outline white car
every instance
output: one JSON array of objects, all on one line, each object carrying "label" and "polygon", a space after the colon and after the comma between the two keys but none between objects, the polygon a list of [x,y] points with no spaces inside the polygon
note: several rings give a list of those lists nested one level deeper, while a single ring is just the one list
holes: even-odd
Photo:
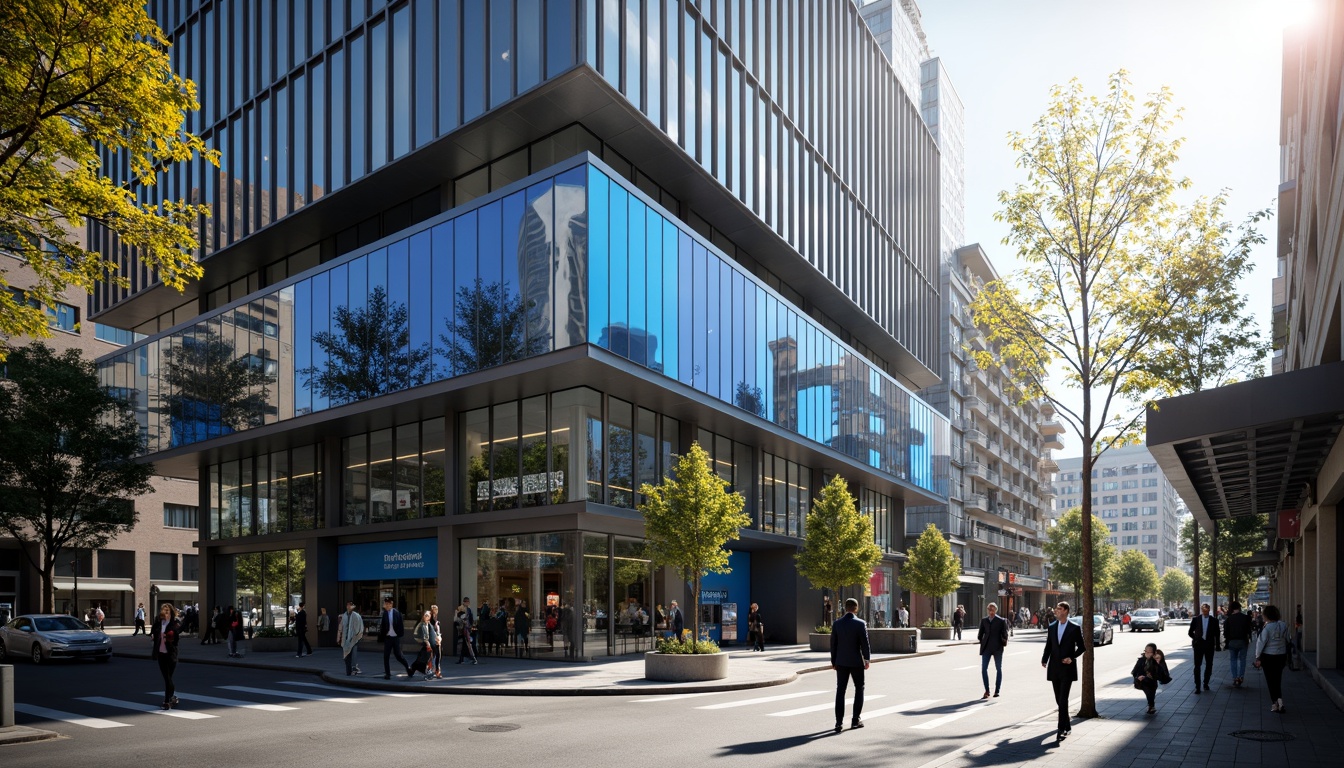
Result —
[{"label": "white car", "polygon": [[18,616],[0,628],[0,660],[9,655],[25,656],[36,665],[48,660],[64,658],[94,658],[103,663],[111,660],[112,650],[110,638],[102,631],[92,630],[74,617],[64,614],[31,614]]}]

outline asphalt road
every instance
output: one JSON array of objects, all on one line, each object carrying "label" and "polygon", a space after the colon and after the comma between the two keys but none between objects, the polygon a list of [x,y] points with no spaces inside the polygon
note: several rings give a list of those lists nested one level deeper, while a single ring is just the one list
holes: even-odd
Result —
[{"label": "asphalt road", "polygon": [[[244,766],[282,763],[286,768],[328,768],[365,763],[386,766],[429,760],[437,765],[474,766],[537,761],[560,768],[662,763],[697,764],[712,758],[732,757],[734,766],[917,766],[1052,711],[1053,701],[1040,664],[1043,636],[1013,638],[1005,655],[1003,697],[983,701],[976,647],[953,646],[940,655],[875,664],[869,672],[863,730],[832,734],[834,678],[829,672],[809,674],[789,685],[738,692],[646,697],[515,697],[379,694],[327,686],[313,676],[182,663],[176,679],[181,706],[169,714],[157,710],[163,683],[153,662],[117,658],[108,664],[16,665],[17,723],[58,731],[64,739],[4,747],[5,764],[35,768],[95,762],[112,767],[167,759]],[[1155,641],[1173,651],[1188,646],[1182,627],[1172,626],[1164,633],[1117,633],[1114,645],[1096,649],[1098,692],[1108,696],[1130,696],[1142,707],[1142,695],[1128,687],[1128,672],[1145,642]],[[1053,736],[1053,718],[1039,721],[1043,741]],[[478,732],[472,726],[517,726],[511,730]]]}]

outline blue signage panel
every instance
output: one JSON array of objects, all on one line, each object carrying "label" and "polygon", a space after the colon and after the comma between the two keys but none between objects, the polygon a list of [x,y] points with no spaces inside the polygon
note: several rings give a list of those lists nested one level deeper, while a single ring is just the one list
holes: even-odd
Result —
[{"label": "blue signage panel", "polygon": [[438,578],[438,540],[434,538],[340,545],[338,556],[338,581],[362,581],[419,578]]}]

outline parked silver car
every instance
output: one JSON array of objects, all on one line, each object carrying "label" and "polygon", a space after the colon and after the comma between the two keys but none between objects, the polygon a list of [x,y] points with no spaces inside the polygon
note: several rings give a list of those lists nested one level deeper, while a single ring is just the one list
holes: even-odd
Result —
[{"label": "parked silver car", "polygon": [[1148,629],[1160,632],[1165,630],[1166,620],[1158,609],[1139,609],[1132,613],[1129,626],[1131,631],[1136,632],[1142,629]]},{"label": "parked silver car", "polygon": [[[1104,616],[1096,613],[1093,617],[1093,647],[1114,643],[1114,630],[1111,624],[1107,622]],[[1069,617],[1069,621],[1081,629],[1082,625],[1082,616],[1078,615],[1073,615]]]},{"label": "parked silver car", "polygon": [[112,650],[110,638],[103,632],[91,629],[74,617],[63,614],[30,614],[16,617],[0,628],[0,660],[12,654],[26,657],[36,664],[59,658],[95,658],[102,663],[111,660]]}]

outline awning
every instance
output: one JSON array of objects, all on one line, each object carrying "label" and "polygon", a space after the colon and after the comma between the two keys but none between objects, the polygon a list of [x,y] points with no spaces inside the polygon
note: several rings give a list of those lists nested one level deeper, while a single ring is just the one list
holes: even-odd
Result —
[{"label": "awning", "polygon": [[[80,579],[79,584],[79,590],[88,592],[103,591],[112,591],[135,592],[134,588],[130,583],[123,581],[112,582],[89,579]],[[57,579],[52,582],[55,590],[73,591],[75,587],[74,581]]]},{"label": "awning", "polygon": [[1197,393],[1160,400],[1147,413],[1147,445],[1163,471],[1202,527],[1211,529],[1213,520],[1295,509],[1308,494],[1344,424],[1344,361],[1252,380]]},{"label": "awning", "polygon": [[1237,567],[1258,567],[1275,566],[1279,564],[1281,555],[1277,550],[1262,550],[1247,556],[1239,557],[1235,559],[1234,564]]},{"label": "awning", "polygon": [[189,584],[173,583],[155,583],[151,589],[156,586],[159,593],[191,593],[193,594],[198,592],[198,585],[194,583]]}]

